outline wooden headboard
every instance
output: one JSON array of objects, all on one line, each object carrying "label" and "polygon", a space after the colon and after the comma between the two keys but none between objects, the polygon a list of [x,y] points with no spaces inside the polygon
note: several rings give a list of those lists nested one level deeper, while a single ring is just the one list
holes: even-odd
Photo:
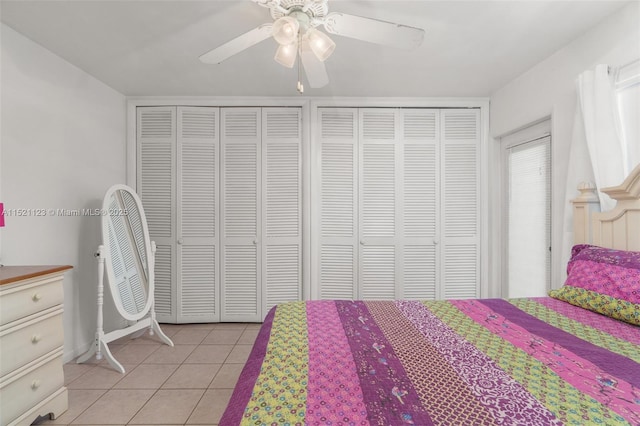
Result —
[{"label": "wooden headboard", "polygon": [[635,251],[640,251],[640,163],[619,186],[605,188],[601,190],[617,202],[615,208],[607,212],[599,212],[599,204],[594,185],[586,183],[581,184],[578,188],[581,192],[580,196],[572,201],[574,208],[574,244],[581,244],[587,243],[610,248]]}]

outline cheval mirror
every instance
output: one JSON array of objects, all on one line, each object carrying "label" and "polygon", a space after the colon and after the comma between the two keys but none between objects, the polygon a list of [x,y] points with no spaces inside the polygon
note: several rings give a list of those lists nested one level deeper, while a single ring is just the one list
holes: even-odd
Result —
[{"label": "cheval mirror", "polygon": [[[104,356],[112,367],[124,374],[125,369],[115,358],[108,348],[108,343],[130,334],[137,333],[133,337],[138,337],[148,330],[150,335],[156,335],[164,343],[173,346],[173,342],[163,333],[156,319],[154,308],[154,268],[156,245],[150,239],[145,215],[140,199],[133,189],[124,185],[113,185],[107,192],[103,201],[102,220],[102,242],[96,254],[99,263],[98,278],[98,299],[97,328],[95,340],[90,349],[76,361],[80,363],[85,362],[95,354],[98,361]],[[110,292],[118,312],[128,324],[125,328],[105,333],[103,327],[104,275],[106,269]]]}]

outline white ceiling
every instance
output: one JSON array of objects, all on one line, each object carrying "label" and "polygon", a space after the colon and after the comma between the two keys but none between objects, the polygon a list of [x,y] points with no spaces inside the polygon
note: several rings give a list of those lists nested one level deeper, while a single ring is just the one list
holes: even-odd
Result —
[{"label": "white ceiling", "polygon": [[[0,17],[4,23],[67,60],[125,95],[169,95],[190,96],[209,95],[294,96],[297,71],[281,67],[272,59],[277,45],[272,38],[217,65],[204,65],[198,59],[199,55],[265,22],[271,22],[268,10],[246,0],[222,1],[87,1],[5,1],[0,2]],[[337,44],[336,52],[325,62],[331,82],[323,89],[305,89],[306,96],[487,96],[579,36],[629,2],[607,1],[361,1],[330,0],[330,11],[337,11],[425,28],[426,32],[424,44],[413,52],[400,51],[338,36],[331,36]]]}]

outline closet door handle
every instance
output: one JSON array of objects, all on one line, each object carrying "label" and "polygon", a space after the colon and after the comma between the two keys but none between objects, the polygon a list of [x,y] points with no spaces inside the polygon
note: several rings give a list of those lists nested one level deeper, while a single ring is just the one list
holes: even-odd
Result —
[{"label": "closet door handle", "polygon": [[258,243],[257,239],[255,239],[251,242],[255,245],[259,244]]},{"label": "closet door handle", "polygon": [[185,241],[181,238],[177,240],[177,244],[182,245],[184,242]]}]

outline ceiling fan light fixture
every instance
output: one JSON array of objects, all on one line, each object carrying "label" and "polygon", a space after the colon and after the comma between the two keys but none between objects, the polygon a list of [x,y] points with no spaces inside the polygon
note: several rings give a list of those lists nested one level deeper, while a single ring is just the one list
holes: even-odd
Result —
[{"label": "ceiling fan light fixture", "polygon": [[283,16],[274,22],[272,30],[272,34],[275,40],[281,45],[289,45],[295,42],[298,36],[299,26],[299,22],[295,18],[288,16]]},{"label": "ceiling fan light fixture", "polygon": [[297,56],[298,48],[297,43],[292,43],[287,45],[279,45],[274,57],[275,61],[288,68],[293,68]]},{"label": "ceiling fan light fixture", "polygon": [[329,58],[335,49],[336,45],[331,38],[324,33],[314,28],[312,28],[307,31],[306,36],[309,42],[309,46],[319,60],[324,62],[328,58]]}]

